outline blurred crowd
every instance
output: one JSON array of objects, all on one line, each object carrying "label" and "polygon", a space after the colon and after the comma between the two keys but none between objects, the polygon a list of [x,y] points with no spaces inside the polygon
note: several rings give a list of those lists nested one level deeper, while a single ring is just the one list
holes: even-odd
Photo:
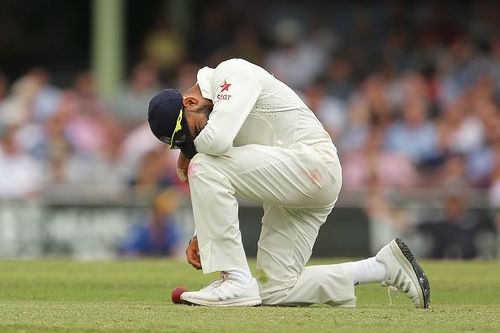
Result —
[{"label": "blurred crowd", "polygon": [[145,112],[150,95],[160,89],[156,69],[148,65],[140,64],[133,71],[130,82],[125,86],[113,104],[99,98],[96,93],[92,73],[86,72],[77,74],[71,87],[60,88],[51,85],[49,73],[42,69],[34,69],[8,86],[4,83],[4,94],[0,93],[0,172],[2,176],[0,182],[0,198],[11,199],[37,196],[41,193],[69,185],[78,188],[93,188],[96,193],[114,188],[127,187],[138,193],[148,194],[175,183],[173,157],[151,137],[145,121]]},{"label": "blurred crowd", "polygon": [[182,31],[163,19],[145,36],[140,61],[132,67],[122,87],[111,100],[103,100],[97,95],[92,72],[82,72],[75,75],[73,84],[63,87],[52,85],[50,72],[36,67],[19,78],[0,76],[0,199],[31,197],[61,185],[90,186],[96,189],[125,188],[141,195],[178,185],[175,175],[176,155],[154,140],[145,121],[148,101],[153,94],[169,84],[183,90],[195,83],[197,69],[206,65],[213,66],[228,58],[241,57],[261,65],[298,92],[330,133],[338,147],[344,174],[344,190],[361,189],[397,189],[420,188],[458,189],[473,188],[486,191],[491,207],[500,207],[500,11],[495,3],[486,1],[454,4],[428,2],[406,3],[383,1],[364,5],[346,2],[319,2],[306,8],[298,2],[270,4],[263,1],[247,2],[219,1],[202,6],[197,31]]}]

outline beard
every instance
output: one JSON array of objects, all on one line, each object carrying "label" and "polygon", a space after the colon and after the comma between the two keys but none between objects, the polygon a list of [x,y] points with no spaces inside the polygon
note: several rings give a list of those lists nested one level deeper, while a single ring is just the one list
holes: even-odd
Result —
[{"label": "beard", "polygon": [[181,147],[180,145],[180,149],[182,152],[186,157],[186,158],[191,159],[197,154],[196,148],[194,144],[194,142],[190,135],[188,135],[189,139],[186,139],[186,141]]}]

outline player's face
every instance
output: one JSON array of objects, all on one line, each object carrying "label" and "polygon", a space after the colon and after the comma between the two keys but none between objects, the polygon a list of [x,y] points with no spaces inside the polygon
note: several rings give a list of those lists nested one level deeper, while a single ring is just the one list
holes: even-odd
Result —
[{"label": "player's face", "polygon": [[192,87],[183,93],[183,106],[184,116],[192,138],[194,139],[201,131],[206,126],[208,119],[209,115],[213,108],[213,104],[211,100],[207,99],[202,96],[201,91],[197,84]]},{"label": "player's face", "polygon": [[192,138],[194,139],[201,131],[206,125],[208,121],[208,117],[211,111],[212,111],[213,105],[211,101],[204,99],[200,101],[194,106],[184,108],[184,113],[187,125]]}]

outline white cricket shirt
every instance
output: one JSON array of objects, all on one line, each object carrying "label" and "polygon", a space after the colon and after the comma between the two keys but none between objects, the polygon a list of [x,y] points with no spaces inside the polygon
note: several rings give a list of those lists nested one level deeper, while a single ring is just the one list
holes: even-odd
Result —
[{"label": "white cricket shirt", "polygon": [[337,152],[330,137],[312,111],[307,107],[293,90],[260,67],[242,59],[231,59],[221,63],[214,69],[206,67],[199,70],[197,76],[198,83],[203,97],[213,101],[213,110],[209,117],[207,125],[199,134],[194,141],[197,151],[203,153],[213,155],[222,155],[232,147],[250,144],[256,144],[286,147],[298,142],[308,145],[319,145]]}]

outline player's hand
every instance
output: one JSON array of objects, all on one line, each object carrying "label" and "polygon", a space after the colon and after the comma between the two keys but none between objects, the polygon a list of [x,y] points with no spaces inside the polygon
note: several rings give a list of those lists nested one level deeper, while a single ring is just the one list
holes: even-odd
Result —
[{"label": "player's hand", "polygon": [[190,161],[184,154],[182,151],[180,151],[177,164],[177,175],[179,179],[183,182],[186,182],[188,179],[187,174]]},{"label": "player's hand", "polygon": [[186,250],[186,255],[188,263],[192,265],[193,267],[197,269],[201,269],[202,268],[201,263],[199,252],[199,248],[197,238],[195,235],[190,241],[188,246]]}]

